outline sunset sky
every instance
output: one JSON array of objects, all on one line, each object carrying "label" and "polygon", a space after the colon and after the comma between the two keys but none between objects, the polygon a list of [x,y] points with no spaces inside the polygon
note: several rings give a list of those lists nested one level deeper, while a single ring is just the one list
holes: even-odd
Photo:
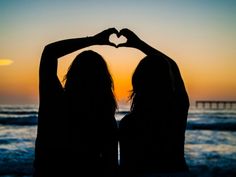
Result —
[{"label": "sunset sky", "polygon": [[[202,100],[206,99],[215,100],[236,100],[236,1],[232,0],[120,0],[113,1],[111,0],[59,0],[55,1],[43,0],[32,1],[28,0],[0,0],[0,104],[21,104],[38,103],[38,72],[40,57],[44,46],[52,42],[64,39],[80,37],[91,36],[96,34],[107,28],[114,27],[119,30],[123,28],[128,28],[134,31],[139,37],[150,45],[161,51],[176,61],[180,69],[183,78],[192,104],[197,100]],[[94,46],[89,48],[98,52],[106,59],[115,82],[115,92],[118,100],[127,100],[131,86],[131,76],[138,62],[144,57],[143,53],[135,49],[127,48],[118,49],[107,46]],[[61,80],[65,74],[70,63],[76,55],[83,50],[80,50],[74,53],[60,59],[59,64],[59,76]]]}]

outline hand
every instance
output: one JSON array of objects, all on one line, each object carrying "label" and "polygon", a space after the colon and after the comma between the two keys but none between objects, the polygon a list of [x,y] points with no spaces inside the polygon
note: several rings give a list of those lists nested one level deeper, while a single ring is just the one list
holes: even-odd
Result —
[{"label": "hand", "polygon": [[142,42],[135,33],[130,30],[126,28],[124,29],[123,29],[119,32],[117,36],[119,36],[117,37],[123,36],[127,38],[127,42],[126,43],[118,44],[117,47],[131,47],[138,48],[141,42]]},{"label": "hand", "polygon": [[103,45],[108,45],[112,46],[117,47],[114,43],[110,42],[109,39],[110,35],[115,34],[118,36],[119,32],[114,28],[110,28],[108,29],[103,31],[99,33],[94,36],[93,37],[95,41],[96,44]]}]

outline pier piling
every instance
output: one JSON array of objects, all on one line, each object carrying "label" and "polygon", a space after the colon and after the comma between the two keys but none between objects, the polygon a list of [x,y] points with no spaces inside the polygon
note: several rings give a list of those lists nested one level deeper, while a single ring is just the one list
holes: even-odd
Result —
[{"label": "pier piling", "polygon": [[201,101],[196,101],[196,106],[195,104],[196,108],[200,108],[201,105],[201,108],[206,109],[232,109],[236,108],[235,105],[236,107],[236,101],[215,101],[203,100],[205,101],[199,100]]}]

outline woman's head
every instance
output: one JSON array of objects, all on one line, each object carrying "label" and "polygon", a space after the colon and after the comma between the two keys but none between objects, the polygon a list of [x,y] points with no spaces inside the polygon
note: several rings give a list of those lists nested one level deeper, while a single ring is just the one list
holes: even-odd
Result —
[{"label": "woman's head", "polygon": [[148,56],[141,60],[134,72],[132,78],[132,84],[133,88],[131,96],[132,103],[131,110],[138,109],[143,109],[144,107],[148,107],[157,105],[167,101],[171,96],[173,92],[172,83],[172,79],[173,81],[171,74],[170,66],[167,60],[161,57],[159,57],[154,55],[152,56]]},{"label": "woman's head", "polygon": [[113,81],[109,71],[107,65],[102,56],[97,53],[93,51],[89,50],[90,51],[85,51],[81,53],[75,58],[70,67],[65,77],[66,82],[65,83],[65,90],[66,94],[71,96],[74,99],[80,99],[84,101],[87,100],[91,102],[97,99],[107,100],[110,100],[116,108],[116,104],[113,92]]}]

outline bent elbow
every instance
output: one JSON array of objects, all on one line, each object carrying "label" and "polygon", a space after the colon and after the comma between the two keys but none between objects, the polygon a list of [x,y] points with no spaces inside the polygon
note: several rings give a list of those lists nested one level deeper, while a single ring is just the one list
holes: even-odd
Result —
[{"label": "bent elbow", "polygon": [[51,54],[52,52],[53,54],[52,50],[53,52],[51,45],[49,44],[45,46],[42,53],[42,56],[47,56]]}]

